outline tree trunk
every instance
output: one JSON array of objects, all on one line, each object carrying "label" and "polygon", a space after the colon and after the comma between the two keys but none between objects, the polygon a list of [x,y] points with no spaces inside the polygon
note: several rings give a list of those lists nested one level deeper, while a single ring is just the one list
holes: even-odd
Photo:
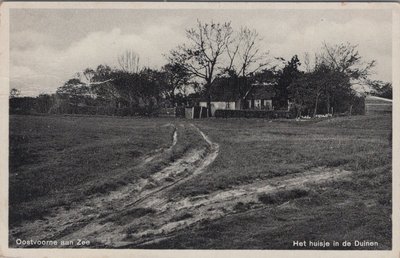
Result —
[{"label": "tree trunk", "polygon": [[211,106],[211,85],[212,85],[210,80],[207,80],[206,86],[207,102],[207,111],[208,117],[212,117]]},{"label": "tree trunk", "polygon": [[330,105],[330,97],[328,93],[327,96],[327,100],[326,102],[327,114],[331,113],[330,112],[330,108],[331,110]]},{"label": "tree trunk", "polygon": [[319,94],[317,94],[316,97],[315,105],[313,115],[314,118],[316,115],[318,106]]},{"label": "tree trunk", "polygon": [[211,95],[209,92],[207,95],[207,109],[208,117],[211,117],[212,116],[211,109]]},{"label": "tree trunk", "polygon": [[296,106],[297,110],[297,113],[296,118],[300,118],[301,116],[301,109],[300,105],[298,105]]},{"label": "tree trunk", "polygon": [[170,97],[171,103],[173,107],[176,107],[176,101],[175,97],[174,90],[170,93]]},{"label": "tree trunk", "polygon": [[133,111],[133,98],[130,92],[129,95],[129,111],[131,116],[132,116],[134,112]]}]

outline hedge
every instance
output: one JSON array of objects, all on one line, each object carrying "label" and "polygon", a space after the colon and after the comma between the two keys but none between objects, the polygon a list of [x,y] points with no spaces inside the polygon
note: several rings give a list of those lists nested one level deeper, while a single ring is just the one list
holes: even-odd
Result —
[{"label": "hedge", "polygon": [[292,112],[279,110],[268,111],[266,110],[216,110],[215,113],[215,117],[220,118],[265,118],[269,119],[284,118],[294,118],[294,114]]},{"label": "hedge", "polygon": [[176,106],[175,112],[175,116],[181,118],[185,118],[185,107],[183,106],[178,106],[177,108]]}]

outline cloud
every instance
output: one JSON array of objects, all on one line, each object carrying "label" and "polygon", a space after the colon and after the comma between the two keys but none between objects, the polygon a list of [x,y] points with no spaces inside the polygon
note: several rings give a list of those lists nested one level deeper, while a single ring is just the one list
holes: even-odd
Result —
[{"label": "cloud", "polygon": [[40,37],[31,38],[29,44],[25,43],[14,47],[11,52],[11,61],[10,74],[12,87],[19,86],[23,94],[32,94],[43,92],[54,92],[62,83],[81,71],[88,67],[95,68],[100,64],[107,64],[113,67],[118,66],[117,62],[117,58],[124,50],[132,50],[139,54],[142,66],[156,67],[166,62],[161,53],[166,53],[177,44],[173,41],[159,40],[174,37],[177,41],[181,40],[181,36],[176,34],[171,28],[161,27],[148,27],[142,35],[132,34],[124,34],[118,27],[109,31],[100,31],[91,33],[77,42],[73,42],[67,49],[57,49],[48,44]]},{"label": "cloud", "polygon": [[271,49],[271,53],[279,53],[288,58],[296,53],[301,56],[306,52],[311,54],[320,52],[322,49],[322,41],[330,45],[349,42],[358,45],[357,49],[364,61],[377,60],[376,75],[384,80],[391,81],[391,59],[392,53],[391,49],[392,45],[391,38],[391,23],[378,23],[363,19],[354,19],[345,23],[341,23],[330,21],[322,21],[312,26],[307,27],[304,31],[298,31],[288,34],[285,42],[272,44]]},{"label": "cloud", "polygon": [[55,38],[40,32],[29,30],[25,30],[17,32],[11,34],[10,40],[10,44],[11,50],[23,50],[34,49],[42,45],[51,45],[55,42]]},{"label": "cloud", "polygon": [[333,19],[325,15],[320,15],[325,18],[315,17],[306,21],[299,21],[296,16],[283,20],[267,18],[261,20],[256,18],[249,20],[246,24],[248,27],[256,29],[263,38],[263,42],[262,49],[269,50],[271,57],[282,57],[289,60],[293,55],[298,55],[302,62],[304,58],[304,53],[308,52],[312,58],[315,53],[320,53],[322,50],[322,43],[325,42],[331,45],[349,42],[358,45],[357,49],[364,61],[376,60],[377,64],[373,78],[382,80],[391,81],[391,60],[392,56],[391,25],[390,20],[382,21],[357,17],[344,21],[337,19]]},{"label": "cloud", "polygon": [[[267,15],[262,12],[253,15],[243,14],[219,15],[222,13],[208,12],[199,13],[194,12],[189,15],[160,15],[138,25],[132,24],[114,24],[113,27],[106,26],[100,22],[96,25],[74,29],[61,24],[46,32],[26,26],[20,31],[11,31],[10,70],[11,87],[17,87],[26,95],[34,95],[44,92],[52,93],[67,80],[87,67],[95,68],[100,64],[106,64],[117,67],[117,56],[125,50],[132,50],[140,54],[140,65],[158,68],[166,62],[163,55],[179,44],[185,42],[185,28],[194,26],[197,18],[206,22],[213,18],[217,21],[232,20],[232,24],[236,30],[244,25],[257,30],[263,39],[261,46],[262,50],[269,50],[272,57],[281,56],[288,59],[296,53],[302,60],[304,52],[314,53],[320,51],[323,41],[333,44],[348,41],[353,44],[357,44],[361,56],[367,60],[377,59],[377,64],[375,78],[391,81],[391,19],[371,19],[360,16],[348,16],[344,19],[320,13],[316,15],[293,15],[289,12],[287,16],[274,13]],[[80,30],[84,29],[90,30],[84,33]],[[65,31],[61,37],[60,31]]]}]

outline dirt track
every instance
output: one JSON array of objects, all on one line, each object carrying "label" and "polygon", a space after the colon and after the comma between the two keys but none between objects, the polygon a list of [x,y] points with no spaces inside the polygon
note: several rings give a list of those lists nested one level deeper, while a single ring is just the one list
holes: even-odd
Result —
[{"label": "dirt track", "polygon": [[[153,209],[157,211],[148,217],[143,217],[132,222],[129,226],[136,229],[138,232],[128,235],[130,242],[120,243],[121,245],[126,244],[131,247],[138,247],[159,241],[171,236],[175,232],[200,222],[214,220],[238,211],[234,208],[240,203],[250,205],[252,209],[262,206],[257,197],[261,194],[267,194],[276,192],[289,191],[295,189],[302,189],[307,190],[313,185],[335,180],[345,180],[350,172],[342,170],[332,170],[320,167],[300,174],[288,176],[279,177],[266,181],[259,181],[255,183],[240,186],[233,189],[217,191],[211,194],[186,198],[172,202],[159,196],[154,196],[139,205],[138,208]],[[151,226],[148,225],[151,220]]]},{"label": "dirt track", "polygon": [[[191,149],[180,158],[172,162],[162,169],[149,177],[127,185],[104,195],[99,196],[95,196],[75,205],[67,210],[61,207],[53,211],[53,215],[30,223],[25,223],[18,227],[11,230],[11,234],[12,238],[30,239],[37,240],[65,240],[88,239],[93,243],[106,244],[106,245],[115,246],[119,245],[124,237],[125,226],[118,226],[118,218],[137,206],[147,202],[146,200],[150,197],[160,196],[168,189],[185,181],[190,179],[200,173],[215,159],[218,154],[218,145],[213,143],[200,131],[199,132],[209,145],[203,148]],[[178,140],[178,134],[175,128],[172,142],[169,148],[158,149],[149,154],[144,157],[138,167],[143,167],[159,158],[167,153],[172,152]],[[173,126],[171,123],[164,126]]]},{"label": "dirt track", "polygon": [[[218,191],[206,195],[170,200],[166,194],[169,189],[190,179],[203,172],[218,156],[219,146],[213,142],[198,128],[191,123],[190,127],[194,128],[203,138],[208,146],[190,149],[180,157],[149,177],[127,185],[119,189],[100,196],[95,196],[73,206],[69,209],[59,208],[52,213],[55,215],[30,223],[24,224],[14,229],[10,234],[21,239],[48,240],[74,240],[78,239],[89,240],[93,245],[118,248],[125,247],[139,247],[143,245],[156,242],[172,236],[174,233],[200,222],[214,220],[238,211],[234,209],[238,203],[250,204],[254,207],[262,205],[257,198],[260,194],[271,193],[299,188],[307,189],[313,185],[334,180],[346,180],[346,176],[351,172],[335,169],[317,168],[301,173],[260,181],[230,189]],[[175,130],[170,148],[157,150],[143,158],[142,163],[138,166],[144,166],[158,159],[161,155],[172,151],[179,140],[178,130]]]}]

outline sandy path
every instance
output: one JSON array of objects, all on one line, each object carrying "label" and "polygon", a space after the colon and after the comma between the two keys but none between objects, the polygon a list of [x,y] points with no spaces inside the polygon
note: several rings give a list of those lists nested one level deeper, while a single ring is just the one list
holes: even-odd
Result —
[{"label": "sandy path", "polygon": [[[199,173],[209,164],[214,160],[218,153],[218,145],[211,143],[208,138],[204,138],[209,144],[209,146],[196,149],[191,149],[180,158],[153,174],[148,178],[139,180],[133,184],[129,184],[105,195],[93,197],[73,206],[67,210],[62,207],[57,208],[53,213],[54,215],[30,223],[26,223],[12,230],[11,235],[22,239],[45,240],[67,240],[88,239],[92,242],[106,243],[113,242],[121,242],[121,232],[127,228],[118,226],[118,220],[123,213],[145,201],[150,197],[161,196],[166,190],[191,178]],[[156,150],[144,157],[142,162],[139,166],[144,166],[152,161],[156,160],[159,156],[167,152],[171,152],[178,141],[178,133],[175,128],[173,135],[172,143],[169,148]]]},{"label": "sandy path", "polygon": [[[63,207],[58,207],[53,210],[50,215],[41,220],[25,223],[10,230],[10,233],[12,240],[15,238],[39,240],[45,239],[54,240],[59,236],[87,224],[92,220],[102,216],[106,213],[111,212],[114,206],[115,200],[120,200],[128,197],[137,189],[147,184],[150,179],[142,179],[134,184],[130,183],[116,190],[100,196],[94,196],[86,200],[82,203],[76,204],[67,210]],[[171,126],[174,128],[171,145],[166,148],[160,148],[152,151],[143,156],[138,165],[125,169],[134,171],[136,169],[145,167],[151,161],[156,160],[166,153],[171,152],[174,147],[177,143],[177,131],[174,125],[170,123],[163,125],[166,126]],[[101,210],[102,214],[98,213],[99,209]]]},{"label": "sandy path", "polygon": [[[140,208],[154,209],[156,212],[138,219],[129,224],[129,228],[134,228],[138,232],[126,234],[129,241],[123,242],[130,247],[137,247],[162,240],[178,231],[200,222],[214,220],[230,214],[238,212],[235,208],[238,203],[249,204],[254,208],[266,205],[261,203],[257,197],[261,194],[270,194],[276,192],[287,191],[295,189],[301,189],[308,190],[314,185],[332,181],[347,180],[350,172],[345,170],[331,169],[323,167],[319,167],[302,173],[274,178],[236,187],[232,189],[217,191],[207,195],[185,198],[172,202],[164,198],[150,198],[145,202],[141,204]],[[119,247],[123,246],[121,242]]]},{"label": "sandy path", "polygon": [[[63,236],[63,239],[88,239],[105,245],[111,247],[116,247],[126,245],[132,243],[125,241],[127,234],[125,233],[129,227],[126,223],[135,223],[143,220],[136,214],[146,212],[153,213],[153,205],[150,204],[158,205],[158,200],[162,200],[167,190],[184,182],[194,177],[203,171],[217,157],[219,148],[218,144],[211,142],[211,140],[195,126],[191,125],[201,134],[209,146],[207,148],[193,149],[188,152],[181,158],[170,164],[159,172],[154,174],[150,179],[145,182],[140,182],[135,187],[135,193],[131,192],[130,196],[123,196],[118,201],[124,204],[116,209],[113,205],[114,211],[109,216],[93,222],[78,230]],[[153,224],[153,219],[145,219],[144,223]],[[150,184],[150,189],[147,188]]]},{"label": "sandy path", "polygon": [[[139,247],[171,237],[178,232],[195,224],[220,218],[240,211],[236,208],[239,202],[255,208],[265,205],[259,201],[259,195],[294,189],[310,189],[313,185],[340,180],[348,180],[350,171],[321,167],[300,173],[258,181],[228,189],[216,191],[211,194],[191,197],[175,197],[171,201],[167,194],[169,189],[195,177],[204,171],[218,156],[219,146],[210,139],[198,128],[192,124],[190,126],[197,131],[209,146],[190,150],[180,158],[165,167],[148,178],[126,186],[102,196],[92,198],[68,210],[59,207],[55,216],[28,224],[19,229],[22,236],[28,236],[32,239],[69,240],[83,239],[91,241],[92,245],[117,248]],[[155,160],[160,153],[172,151],[179,139],[177,132],[175,129],[171,146],[167,149],[157,151],[144,159],[143,164]],[[181,124],[178,126],[183,127],[188,126]]]}]

